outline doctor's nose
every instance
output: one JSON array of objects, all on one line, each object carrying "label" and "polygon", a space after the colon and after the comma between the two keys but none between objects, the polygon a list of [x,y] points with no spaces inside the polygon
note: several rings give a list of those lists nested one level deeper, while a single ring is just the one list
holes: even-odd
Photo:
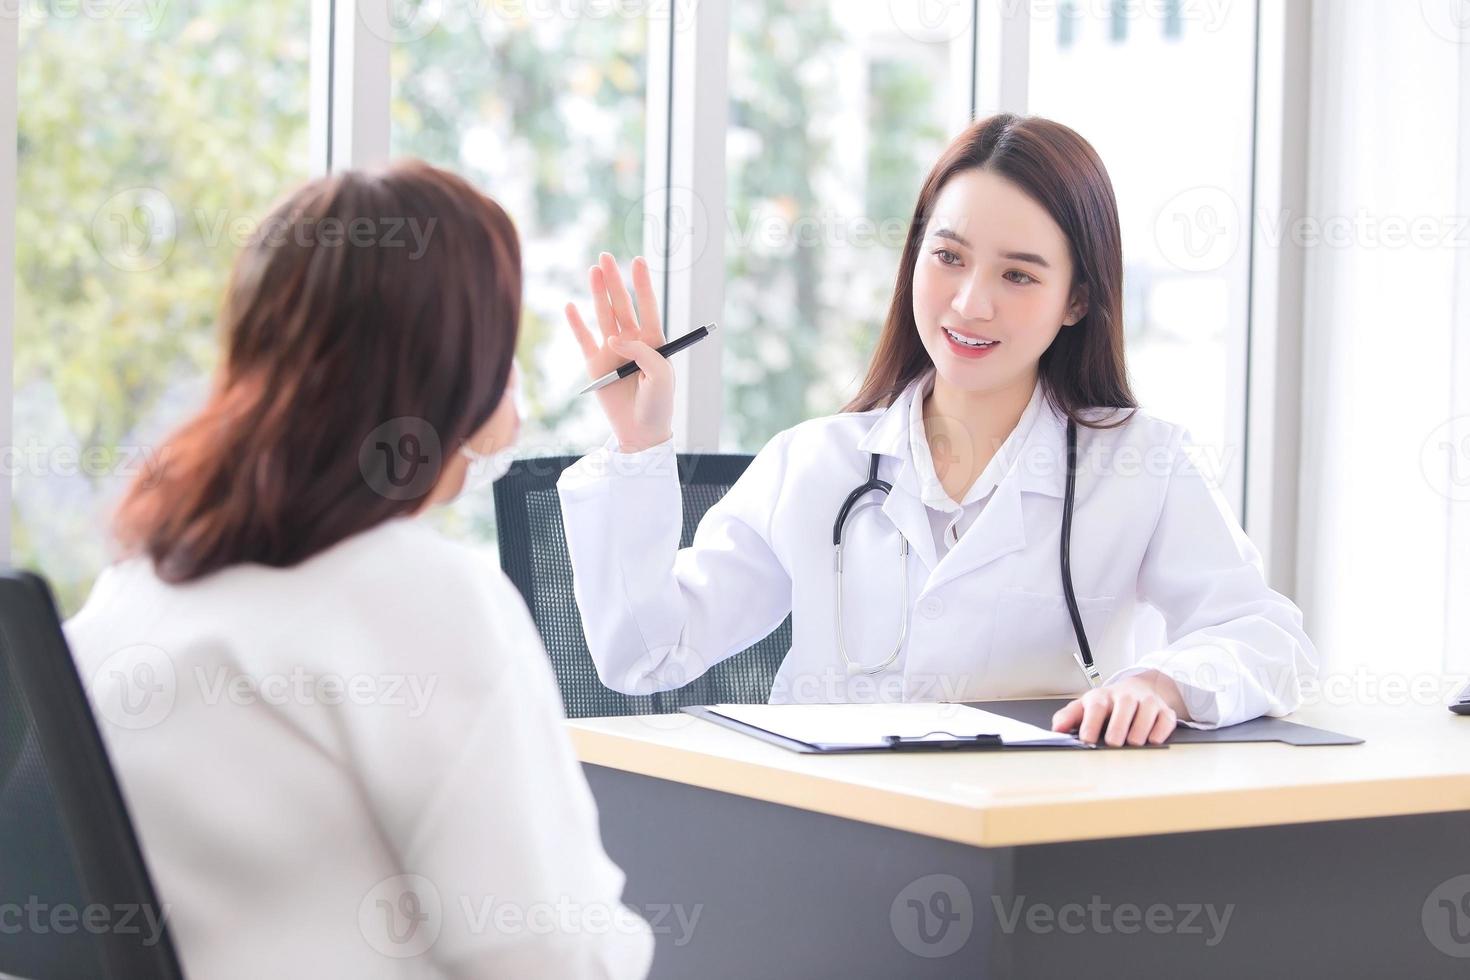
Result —
[{"label": "doctor's nose", "polygon": [[952,309],[960,316],[968,320],[991,320],[994,314],[993,305],[989,290],[972,278],[964,282],[956,294],[952,303]]}]

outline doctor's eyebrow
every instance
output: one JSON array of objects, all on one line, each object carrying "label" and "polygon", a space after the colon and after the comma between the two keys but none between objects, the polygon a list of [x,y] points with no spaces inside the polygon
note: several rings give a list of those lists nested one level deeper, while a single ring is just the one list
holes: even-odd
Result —
[{"label": "doctor's eyebrow", "polygon": [[[1049,263],[1039,254],[1027,252],[1012,251],[1001,253],[1001,257],[1010,260],[1032,263],[1044,268],[1051,269]],[[940,228],[931,233],[931,237],[948,239],[968,248],[972,247],[970,242],[953,230],[946,228]]]}]

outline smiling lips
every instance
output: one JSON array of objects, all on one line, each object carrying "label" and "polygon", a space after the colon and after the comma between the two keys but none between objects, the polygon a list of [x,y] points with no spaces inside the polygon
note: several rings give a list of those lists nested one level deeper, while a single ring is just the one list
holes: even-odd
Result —
[{"label": "smiling lips", "polygon": [[947,327],[942,327],[947,342],[951,349],[961,356],[973,358],[983,356],[999,345],[999,341],[995,341],[956,332]]}]

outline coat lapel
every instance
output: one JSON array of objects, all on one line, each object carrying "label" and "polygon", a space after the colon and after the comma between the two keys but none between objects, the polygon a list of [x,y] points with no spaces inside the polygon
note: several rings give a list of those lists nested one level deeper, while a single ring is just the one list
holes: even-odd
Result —
[{"label": "coat lapel", "polygon": [[887,408],[857,446],[861,452],[895,457],[880,464],[879,478],[893,483],[893,490],[885,498],[882,511],[909,543],[911,552],[922,561],[928,573],[926,591],[1025,547],[1027,540],[1022,504],[1023,493],[1038,493],[1063,499],[1065,488],[1065,418],[1054,411],[1044,399],[1035,422],[1022,445],[1014,450],[1007,449],[1011,462],[979,517],[942,560],[938,559],[928,512],[920,493],[919,482],[910,449],[908,428],[910,404],[920,385],[914,383]]},{"label": "coat lapel", "polygon": [[927,576],[936,566],[937,556],[927,510],[920,496],[919,482],[910,455],[908,429],[910,405],[918,384],[911,384],[879,417],[874,425],[858,444],[858,448],[864,455],[874,453],[893,458],[880,461],[878,478],[892,483],[893,490],[886,495],[882,505],[883,513],[909,543],[910,550],[923,564]]},{"label": "coat lapel", "polygon": [[934,569],[927,586],[931,589],[975,570],[1008,554],[1024,549],[1028,539],[1023,510],[1023,494],[1034,493],[1063,499],[1065,491],[1065,418],[1055,413],[1043,398],[1039,413],[1024,442],[1009,453],[1009,465],[978,518]]}]

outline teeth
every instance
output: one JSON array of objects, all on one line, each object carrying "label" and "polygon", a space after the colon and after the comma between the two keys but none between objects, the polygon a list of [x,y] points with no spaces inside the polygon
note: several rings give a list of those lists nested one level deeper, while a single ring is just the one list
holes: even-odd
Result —
[{"label": "teeth", "polygon": [[944,327],[946,333],[958,343],[970,347],[984,347],[993,346],[996,342],[992,341],[986,342],[971,341],[958,335]]}]

